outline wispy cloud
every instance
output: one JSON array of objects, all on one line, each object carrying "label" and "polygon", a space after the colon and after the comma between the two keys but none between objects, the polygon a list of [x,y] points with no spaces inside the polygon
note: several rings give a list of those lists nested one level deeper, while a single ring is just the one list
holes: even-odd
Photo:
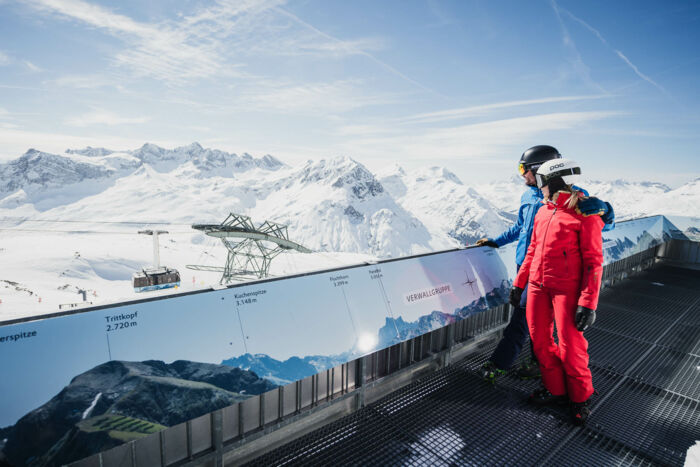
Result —
[{"label": "wispy cloud", "polygon": [[526,145],[541,135],[558,131],[583,129],[593,122],[620,115],[618,111],[588,111],[586,112],[562,112],[533,115],[524,117],[494,120],[480,123],[442,128],[417,130],[413,128],[397,134],[394,127],[351,127],[340,130],[350,138],[344,143],[350,153],[363,155],[401,154],[405,159],[438,157],[442,159],[461,158],[477,158],[499,154],[506,147],[516,144]]},{"label": "wispy cloud", "polygon": [[511,101],[474,106],[420,114],[406,117],[399,120],[409,123],[428,123],[460,119],[475,116],[484,115],[493,110],[533,105],[575,101],[599,99],[611,96],[608,94],[599,94],[595,95],[573,96],[561,96],[535,99]]},{"label": "wispy cloud", "polygon": [[649,77],[641,72],[623,53],[616,49],[615,52],[634,72],[641,78],[654,86],[665,94],[669,95],[667,91],[660,85],[654,81]]},{"label": "wispy cloud", "polygon": [[49,83],[61,87],[80,89],[94,89],[104,87],[113,86],[117,87],[118,83],[115,79],[96,74],[91,74],[89,75],[67,75],[48,82]]},{"label": "wispy cloud", "polygon": [[14,85],[0,84],[0,89],[13,89],[20,90],[33,91],[37,91],[41,90],[41,89],[37,87],[23,86]]},{"label": "wispy cloud", "polygon": [[10,64],[11,63],[11,59],[10,58],[7,54],[0,50],[0,66],[5,66]]},{"label": "wispy cloud", "polygon": [[101,110],[97,110],[75,117],[67,118],[64,123],[71,126],[84,127],[95,125],[107,125],[111,126],[120,125],[145,123],[151,119],[147,117],[123,117],[107,111]]},{"label": "wispy cloud", "polygon": [[428,0],[426,5],[431,14],[433,15],[436,20],[435,24],[431,24],[432,27],[442,27],[457,24],[458,22],[456,18],[445,11],[446,4],[443,3],[436,0]]},{"label": "wispy cloud", "polygon": [[237,98],[238,103],[232,104],[235,108],[246,108],[250,110],[302,114],[332,114],[341,113],[368,106],[390,103],[388,96],[378,96],[364,94],[357,90],[362,84],[352,80],[343,80],[329,83],[313,83],[297,84],[281,81],[262,81],[256,86],[245,90]]},{"label": "wispy cloud", "polygon": [[605,45],[609,46],[607,41],[598,30],[594,28],[584,21],[574,15],[569,11],[563,8],[558,9],[565,14],[570,18],[583,26],[591,32]]},{"label": "wispy cloud", "polygon": [[40,72],[44,71],[42,68],[27,60],[25,60],[23,61],[24,65],[31,71],[34,72]]},{"label": "wispy cloud", "polygon": [[[154,24],[139,22],[103,7],[80,0],[33,0],[29,3],[40,11],[81,22],[92,27],[98,28],[124,41],[127,46],[114,57],[115,63],[128,67],[137,76],[150,76],[167,81],[176,82],[228,73],[222,66],[224,61],[218,49],[223,40],[216,35],[223,32],[217,28],[210,28],[197,21],[176,23],[167,21]],[[259,4],[265,2],[245,2]]]},{"label": "wispy cloud", "polygon": [[313,31],[321,37],[329,42],[325,45],[332,50],[341,50],[350,54],[362,55],[378,65],[382,68],[408,82],[428,92],[434,93],[434,91],[414,80],[390,65],[386,63],[367,51],[360,48],[355,44],[338,39],[324,32],[305,22],[291,13],[281,8],[276,8],[276,10],[286,15],[305,27]]},{"label": "wispy cloud", "polygon": [[562,33],[562,39],[565,47],[568,49],[571,56],[570,61],[572,67],[575,73],[585,82],[590,86],[596,89],[600,92],[606,93],[605,89],[593,80],[591,76],[590,69],[585,63],[572,37],[561,16],[561,10],[556,1],[557,0],[550,0],[550,3],[554,11],[560,26]]},{"label": "wispy cloud", "polygon": [[583,20],[579,18],[569,11],[562,8],[560,10],[573,20],[577,22],[594,34],[604,45],[610,49],[626,64],[630,67],[637,76],[654,86],[668,96],[669,94],[664,88],[649,77],[641,72],[636,65],[631,62],[621,51],[612,47],[599,31]]},{"label": "wispy cloud", "polygon": [[113,57],[114,63],[129,69],[134,76],[148,76],[174,83],[181,83],[200,78],[218,77],[240,78],[243,82],[254,79],[247,70],[249,57],[265,55],[315,55],[328,58],[339,58],[356,55],[363,56],[389,72],[414,85],[426,90],[427,88],[378,58],[369,51],[384,48],[382,41],[376,38],[358,38],[351,40],[341,40],[322,31],[281,7],[283,0],[221,0],[198,10],[193,14],[155,23],[139,22],[129,17],[83,0],[30,0],[29,4],[39,11],[82,23],[101,30],[123,41],[126,46]]}]

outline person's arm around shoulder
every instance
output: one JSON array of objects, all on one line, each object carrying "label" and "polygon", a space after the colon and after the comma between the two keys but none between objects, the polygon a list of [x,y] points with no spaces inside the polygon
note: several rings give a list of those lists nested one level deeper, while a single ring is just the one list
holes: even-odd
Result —
[{"label": "person's arm around shoulder", "polygon": [[609,231],[614,229],[615,223],[615,217],[614,210],[611,204],[608,202],[603,201],[596,197],[588,197],[585,191],[586,195],[579,200],[576,209],[578,213],[584,216],[600,216],[604,223],[603,231]]}]

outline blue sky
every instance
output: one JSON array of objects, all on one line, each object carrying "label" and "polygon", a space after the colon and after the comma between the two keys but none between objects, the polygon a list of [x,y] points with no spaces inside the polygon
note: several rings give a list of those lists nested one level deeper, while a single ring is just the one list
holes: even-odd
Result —
[{"label": "blue sky", "polygon": [[395,163],[408,167],[440,165],[448,167],[467,183],[509,177],[522,150],[536,144],[550,144],[582,163],[584,172],[593,178],[661,181],[674,186],[700,176],[700,94],[697,83],[700,67],[700,3],[693,1],[415,1],[170,1],[0,0],[0,161],[16,158],[31,147],[54,153],[89,145],[132,150],[149,141],[169,148],[197,141],[204,146],[259,156],[270,153],[290,164],[337,155],[349,155],[374,170]]}]

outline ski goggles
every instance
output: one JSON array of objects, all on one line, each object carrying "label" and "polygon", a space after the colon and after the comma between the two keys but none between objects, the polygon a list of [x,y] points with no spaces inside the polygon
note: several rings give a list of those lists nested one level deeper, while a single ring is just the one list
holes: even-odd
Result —
[{"label": "ski goggles", "polygon": [[581,171],[580,167],[575,167],[571,168],[567,168],[550,173],[546,174],[535,173],[535,176],[538,188],[542,189],[541,188],[549,184],[552,179],[569,175],[580,175]]},{"label": "ski goggles", "polygon": [[526,175],[524,174],[528,171],[532,171],[534,175],[535,174],[537,170],[541,165],[541,164],[526,165],[523,163],[519,163],[519,167],[518,167],[520,175]]}]

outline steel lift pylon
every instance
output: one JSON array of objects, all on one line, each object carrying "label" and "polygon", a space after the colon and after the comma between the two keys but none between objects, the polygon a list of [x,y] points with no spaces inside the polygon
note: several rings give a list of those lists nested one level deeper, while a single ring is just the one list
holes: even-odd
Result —
[{"label": "steel lift pylon", "polygon": [[201,231],[211,237],[220,238],[222,242],[228,251],[225,267],[198,265],[187,265],[188,269],[222,272],[220,284],[224,284],[247,277],[263,278],[268,276],[271,262],[276,256],[285,251],[297,251],[303,253],[311,253],[311,250],[299,244],[289,240],[287,226],[266,220],[257,226],[253,223],[250,217],[240,214],[230,213],[221,224],[193,224],[191,228]]}]

